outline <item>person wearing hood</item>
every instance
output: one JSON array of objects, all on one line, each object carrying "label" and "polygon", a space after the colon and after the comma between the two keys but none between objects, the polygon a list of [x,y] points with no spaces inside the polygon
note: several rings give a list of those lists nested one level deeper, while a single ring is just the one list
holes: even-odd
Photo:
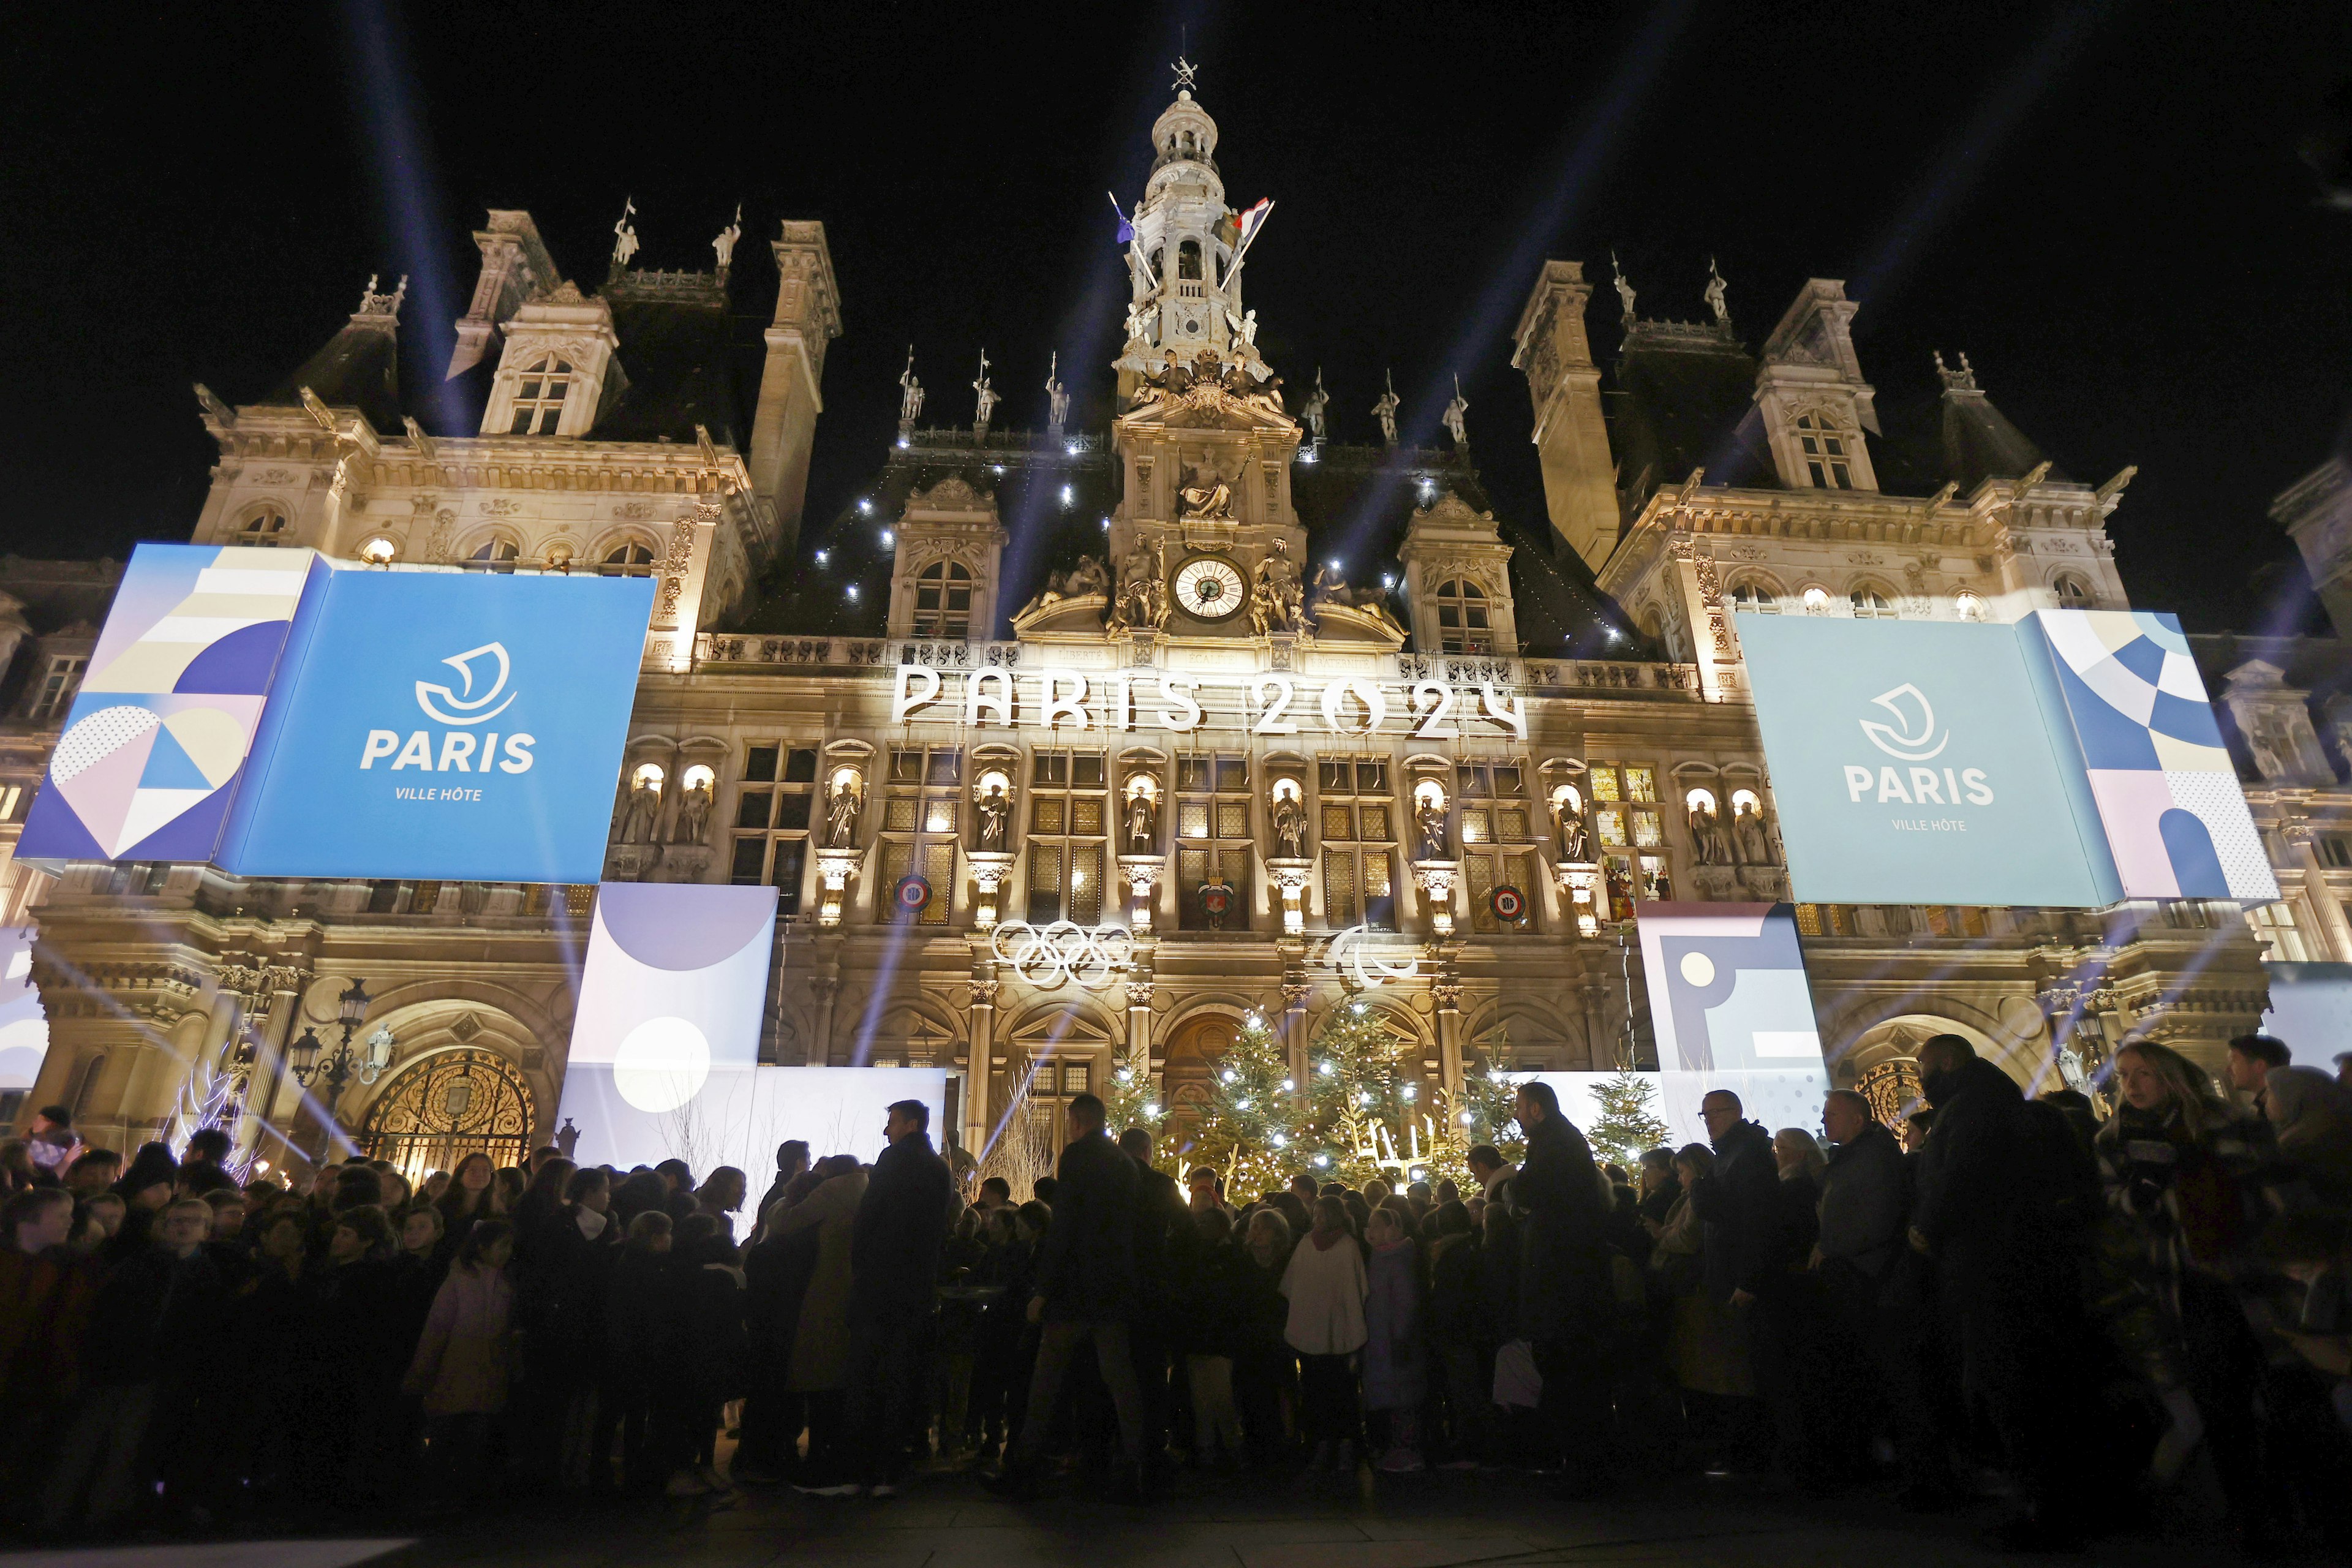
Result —
[{"label": "person wearing hood", "polygon": [[2337,1211],[2352,1209],[2352,1095],[2330,1075],[2315,1068],[2291,1066],[2272,1067],[2266,1076],[2262,1106],[2274,1134],[2279,1158],[2302,1177],[2320,1205]]}]

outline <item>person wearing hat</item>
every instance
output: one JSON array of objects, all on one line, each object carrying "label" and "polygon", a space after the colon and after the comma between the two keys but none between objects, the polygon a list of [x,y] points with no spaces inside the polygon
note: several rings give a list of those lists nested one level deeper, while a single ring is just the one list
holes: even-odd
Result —
[{"label": "person wearing hat", "polygon": [[139,1147],[123,1176],[110,1189],[124,1199],[125,1214],[121,1226],[105,1245],[106,1261],[110,1265],[142,1252],[152,1238],[153,1219],[174,1197],[179,1165],[165,1144],[152,1141]]}]

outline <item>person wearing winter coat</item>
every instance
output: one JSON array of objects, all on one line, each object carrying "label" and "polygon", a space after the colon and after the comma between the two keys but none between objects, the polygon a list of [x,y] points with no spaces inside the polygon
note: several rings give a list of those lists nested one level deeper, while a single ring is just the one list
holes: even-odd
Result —
[{"label": "person wearing winter coat", "polygon": [[1519,1224],[1518,1332],[1529,1342],[1542,1385],[1539,1411],[1567,1465],[1566,1484],[1571,1490],[1591,1486],[1605,1458],[1609,1408],[1605,1336],[1613,1315],[1610,1248],[1606,1237],[1612,1204],[1583,1134],[1561,1114],[1552,1086],[1533,1079],[1518,1086],[1515,1113],[1526,1135],[1526,1151],[1517,1173],[1508,1180],[1507,1200]]},{"label": "person wearing winter coat", "polygon": [[1285,1340],[1300,1360],[1302,1435],[1315,1442],[1310,1468],[1352,1471],[1358,1431],[1357,1358],[1368,1337],[1364,1306],[1368,1282],[1364,1258],[1342,1199],[1320,1196],[1314,1205],[1314,1227],[1293,1252],[1280,1288],[1288,1304]]},{"label": "person wearing winter coat", "polygon": [[683,1458],[666,1482],[669,1497],[691,1497],[733,1489],[715,1468],[715,1445],[724,1404],[740,1392],[743,1358],[743,1277],[721,1215],[700,1211],[677,1223],[669,1262],[683,1324],[671,1376],[655,1389],[652,1418],[670,1427],[664,1449]]},{"label": "person wearing winter coat", "polygon": [[1419,1414],[1427,1396],[1420,1257],[1416,1244],[1404,1229],[1404,1218],[1385,1205],[1372,1213],[1368,1237],[1366,1337],[1362,1357],[1363,1404],[1366,1410],[1386,1414],[1389,1426],[1387,1448],[1378,1465],[1382,1471],[1407,1472],[1423,1469]]},{"label": "person wearing winter coat", "polygon": [[435,1300],[404,1382],[404,1392],[422,1401],[435,1469],[444,1496],[479,1488],[493,1430],[507,1411],[509,1391],[514,1292],[505,1272],[513,1254],[512,1228],[504,1219],[480,1218],[474,1222]]},{"label": "person wearing winter coat", "polygon": [[1216,1463],[1221,1452],[1226,1464],[1237,1467],[1244,1456],[1243,1430],[1234,1386],[1234,1361],[1244,1340],[1253,1262],[1234,1240],[1230,1218],[1223,1207],[1205,1203],[1192,1214],[1198,1244],[1186,1249],[1181,1299],[1185,1334],[1184,1369],[1194,1417],[1193,1451],[1198,1465]]},{"label": "person wearing winter coat", "polygon": [[849,1156],[832,1156],[817,1166],[831,1173],[803,1202],[786,1212],[772,1228],[782,1239],[813,1231],[817,1237],[816,1258],[795,1320],[789,1377],[789,1389],[808,1396],[810,1447],[807,1482],[795,1484],[800,1489],[826,1491],[856,1486],[847,1476],[854,1459],[846,1448],[845,1402],[849,1358],[853,1239],[859,1207],[868,1184],[868,1174]]},{"label": "person wearing winter coat", "polygon": [[656,1385],[671,1377],[676,1348],[685,1331],[682,1305],[673,1289],[669,1256],[674,1241],[674,1223],[662,1208],[643,1209],[629,1223],[622,1252],[614,1261],[605,1297],[605,1336],[599,1386],[599,1415],[591,1445],[591,1479],[604,1473],[617,1440],[625,1484],[631,1491],[645,1491],[665,1481],[683,1460],[665,1448],[668,1428],[656,1429],[651,1414]]},{"label": "person wearing winter coat", "polygon": [[859,1480],[879,1497],[894,1495],[903,1469],[908,1435],[915,1424],[953,1184],[948,1166],[934,1150],[928,1132],[929,1107],[922,1100],[908,1100],[888,1107],[885,1132],[889,1143],[877,1158],[860,1203],[851,1237],[851,1350],[847,1384],[860,1468]]}]

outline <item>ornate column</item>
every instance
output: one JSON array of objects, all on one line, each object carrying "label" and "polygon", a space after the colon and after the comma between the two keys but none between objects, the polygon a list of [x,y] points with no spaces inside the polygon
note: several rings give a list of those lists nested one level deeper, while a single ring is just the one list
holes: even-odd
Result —
[{"label": "ornate column", "polygon": [[1601,869],[1596,863],[1563,861],[1554,861],[1554,874],[1563,900],[1563,910],[1580,939],[1597,936],[1600,925]]},{"label": "ornate column", "polygon": [[805,1066],[824,1066],[829,1063],[835,1005],[842,983],[837,975],[822,975],[812,978],[809,983],[812,994],[817,1005],[818,1011]]},{"label": "ornate column", "polygon": [[1269,880],[1279,889],[1284,935],[1295,938],[1303,932],[1303,896],[1311,874],[1312,862],[1307,859],[1270,858],[1265,862]]},{"label": "ornate column", "polygon": [[2307,820],[2288,826],[2282,829],[2282,836],[2294,851],[2303,871],[2307,900],[2317,915],[2333,959],[2338,962],[2352,962],[2352,916],[2331,896],[2315,845],[2315,828]]},{"label": "ornate column", "polygon": [[1131,973],[1126,985],[1128,1026],[1126,1054],[1127,1065],[1136,1071],[1148,1076],[1150,1070],[1152,1051],[1151,1006],[1155,984],[1147,959],[1141,959]]},{"label": "ornate column", "polygon": [[1290,961],[1286,965],[1282,986],[1284,1038],[1292,1080],[1300,1087],[1297,1091],[1303,1100],[1307,1080],[1307,1043],[1305,1036],[1305,1012],[1309,988],[1303,964]]},{"label": "ornate column", "polygon": [[821,887],[819,925],[827,929],[837,928],[842,922],[847,881],[856,875],[864,852],[854,848],[843,849],[820,848],[815,855]]},{"label": "ornate column", "polygon": [[990,1087],[992,1081],[995,1000],[1001,984],[993,976],[993,960],[984,957],[976,961],[969,984],[970,1011],[967,1075],[964,1097],[964,1148],[976,1158],[985,1148],[992,1128]]},{"label": "ornate column", "polygon": [[968,858],[978,898],[975,920],[976,928],[983,932],[992,931],[1001,920],[1000,890],[1014,858],[1011,851],[968,851]]},{"label": "ornate column", "polygon": [[[286,1069],[286,1047],[300,1026],[301,991],[310,976],[301,969],[289,965],[273,965],[260,971],[260,988],[269,997],[266,1018],[254,1018],[258,1042],[253,1073],[257,1089],[250,1103],[273,1110],[289,1085],[295,1091],[281,1121],[273,1113],[268,1132],[278,1140],[288,1152],[300,1152],[292,1135],[298,1131],[301,1107],[310,1100],[307,1089],[296,1084]],[[332,1126],[332,1119],[321,1112],[318,1118],[323,1133]],[[331,1142],[331,1135],[321,1138],[322,1149]]]},{"label": "ornate column", "polygon": [[1458,860],[1431,860],[1412,861],[1413,879],[1426,896],[1433,934],[1440,938],[1451,937],[1454,931],[1453,891],[1460,871]]},{"label": "ornate column", "polygon": [[1165,867],[1162,858],[1155,854],[1122,855],[1117,858],[1120,871],[1129,889],[1131,930],[1139,937],[1151,931],[1155,889]]},{"label": "ornate column", "polygon": [[1435,1017],[1439,1048],[1442,1082],[1449,1096],[1459,1092],[1464,1081],[1464,1056],[1463,1026],[1459,1008],[1462,988],[1458,975],[1449,962],[1439,968],[1430,988],[1436,1009]]}]

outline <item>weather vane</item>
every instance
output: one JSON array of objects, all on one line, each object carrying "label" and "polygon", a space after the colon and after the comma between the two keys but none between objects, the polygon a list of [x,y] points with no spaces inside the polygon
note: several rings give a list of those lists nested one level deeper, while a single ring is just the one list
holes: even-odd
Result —
[{"label": "weather vane", "polygon": [[1197,67],[1187,60],[1181,51],[1172,67],[1176,76],[1171,89],[1197,89]]}]

